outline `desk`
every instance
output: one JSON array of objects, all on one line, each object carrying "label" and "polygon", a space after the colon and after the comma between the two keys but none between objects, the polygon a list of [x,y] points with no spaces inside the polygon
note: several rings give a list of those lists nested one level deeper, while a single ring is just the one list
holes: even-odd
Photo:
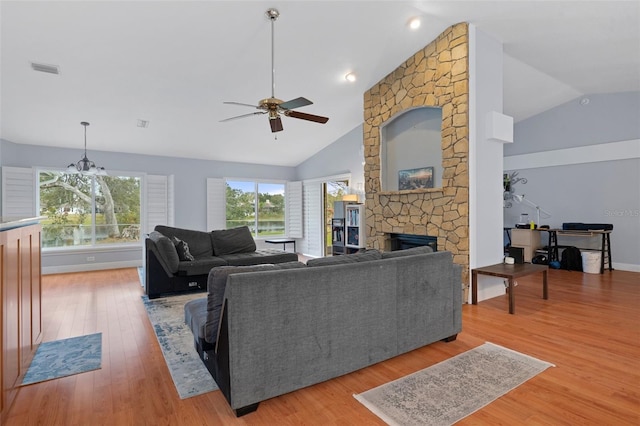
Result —
[{"label": "desk", "polygon": [[548,268],[546,265],[530,264],[507,264],[502,263],[478,268],[472,269],[472,304],[477,305],[477,275],[486,275],[504,278],[508,279],[509,309],[509,314],[514,314],[515,310],[514,280],[519,277],[533,274],[539,272],[543,272],[543,299],[548,299],[548,289],[547,276]]},{"label": "desk", "polygon": [[276,238],[274,239],[269,239],[265,240],[266,243],[273,244],[283,244],[283,250],[287,251],[286,250],[286,244],[291,243],[293,243],[294,252],[296,252],[296,243],[295,239],[285,238]]},{"label": "desk", "polygon": [[572,237],[588,237],[601,236],[601,260],[600,273],[603,274],[605,267],[605,259],[609,270],[613,270],[612,265],[612,261],[610,239],[611,230],[585,230],[587,231],[577,230],[549,229],[537,229],[537,231],[545,231],[549,233],[548,252],[548,258],[549,262],[556,260],[559,261],[558,248],[559,248],[557,240],[558,235]]}]

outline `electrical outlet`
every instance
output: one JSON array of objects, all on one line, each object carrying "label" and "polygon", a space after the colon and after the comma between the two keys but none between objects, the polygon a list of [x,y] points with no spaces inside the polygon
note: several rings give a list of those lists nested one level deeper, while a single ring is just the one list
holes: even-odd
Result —
[{"label": "electrical outlet", "polygon": [[88,256],[86,259],[87,262],[91,262],[95,261],[95,256]]}]

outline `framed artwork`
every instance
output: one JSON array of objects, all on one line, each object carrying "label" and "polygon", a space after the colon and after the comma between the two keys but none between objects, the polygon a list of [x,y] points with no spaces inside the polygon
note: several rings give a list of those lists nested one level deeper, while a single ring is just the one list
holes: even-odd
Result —
[{"label": "framed artwork", "polygon": [[399,173],[398,190],[407,190],[429,188],[433,188],[434,184],[434,167],[430,166],[431,167],[426,167],[404,170],[400,170]]}]

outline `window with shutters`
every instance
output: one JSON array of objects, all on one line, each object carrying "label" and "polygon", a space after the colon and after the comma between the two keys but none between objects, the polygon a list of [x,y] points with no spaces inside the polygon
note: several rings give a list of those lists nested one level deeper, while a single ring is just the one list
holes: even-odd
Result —
[{"label": "window with shutters", "polygon": [[228,229],[240,226],[248,226],[254,237],[268,237],[285,235],[285,183],[277,183],[231,180],[226,180],[226,228]]},{"label": "window with shutters", "polygon": [[130,243],[139,243],[141,236],[141,178],[137,176],[94,176],[47,170],[39,170],[38,175],[38,214],[48,217],[41,221],[42,229],[42,248],[78,246],[88,246]]}]

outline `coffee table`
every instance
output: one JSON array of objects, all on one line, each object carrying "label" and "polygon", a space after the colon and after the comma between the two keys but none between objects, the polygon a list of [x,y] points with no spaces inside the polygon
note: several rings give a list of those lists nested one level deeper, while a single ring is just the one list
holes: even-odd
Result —
[{"label": "coffee table", "polygon": [[547,276],[548,268],[546,265],[532,264],[527,263],[523,264],[508,264],[501,263],[483,267],[472,269],[472,304],[477,305],[477,275],[483,275],[494,276],[508,279],[509,309],[509,314],[514,314],[515,310],[514,282],[516,278],[542,272],[543,276],[543,299],[548,299],[548,291]]}]

